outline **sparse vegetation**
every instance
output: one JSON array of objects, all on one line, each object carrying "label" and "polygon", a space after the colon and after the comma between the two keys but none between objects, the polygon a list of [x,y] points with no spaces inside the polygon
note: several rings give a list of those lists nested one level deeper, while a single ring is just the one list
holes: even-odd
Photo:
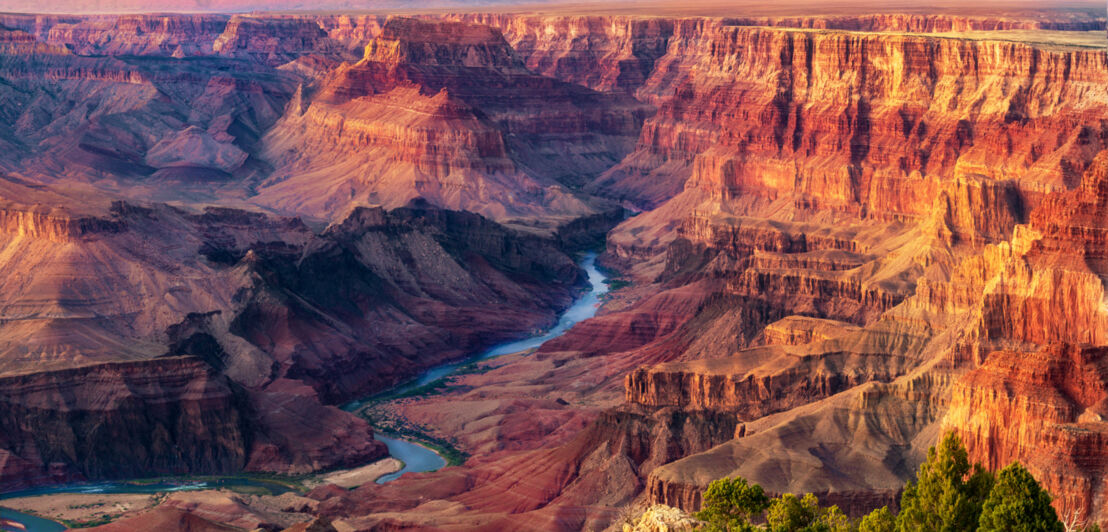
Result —
[{"label": "sparse vegetation", "polygon": [[982,532],[1028,532],[1099,531],[1099,527],[1062,523],[1051,505],[1051,497],[1022,465],[1014,462],[994,476],[979,464],[971,464],[966,449],[955,434],[947,434],[939,444],[929,450],[927,459],[920,467],[916,481],[906,484],[901,500],[901,511],[895,515],[886,507],[879,508],[858,520],[849,519],[837,506],[821,507],[816,496],[810,493],[801,497],[788,493],[771,500],[760,486],[739,477],[714,480],[703,493],[702,509],[694,515],[706,523],[704,529],[710,531],[831,532],[958,532],[976,530]]},{"label": "sparse vegetation", "polygon": [[383,408],[376,408],[372,405],[359,413],[379,432],[397,435],[405,439],[411,440],[430,448],[444,458],[449,466],[462,465],[470,456],[460,450],[451,442],[443,438],[437,437],[429,433],[421,427],[415,425],[402,418],[393,415]]}]

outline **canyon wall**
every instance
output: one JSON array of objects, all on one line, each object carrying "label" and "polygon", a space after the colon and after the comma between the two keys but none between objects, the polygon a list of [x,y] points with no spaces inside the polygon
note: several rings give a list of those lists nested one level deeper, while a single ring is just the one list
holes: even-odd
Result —
[{"label": "canyon wall", "polygon": [[165,206],[145,207],[116,201],[106,213],[79,215],[61,210],[43,213],[12,204],[5,211],[0,241],[5,271],[22,272],[1,280],[4,341],[0,347],[0,394],[8,417],[3,419],[4,489],[64,480],[118,478],[159,474],[231,473],[242,470],[295,474],[362,464],[386,454],[364,421],[329,405],[372,394],[410,377],[419,370],[548,323],[578,288],[578,269],[554,239],[519,234],[474,214],[433,209],[425,204],[395,210],[359,209],[322,232],[314,232],[298,219],[217,207],[196,213]]},{"label": "canyon wall", "polygon": [[[366,47],[362,61],[337,68],[310,102],[301,100],[267,136],[264,157],[278,168],[261,187],[260,201],[320,216],[356,201],[397,207],[418,196],[444,208],[472,210],[499,220],[556,216],[564,220],[610,208],[579,196],[571,190],[614,163],[628,151],[646,110],[629,97],[600,93],[528,72],[501,34],[493,28],[465,23],[393,18]],[[327,183],[324,194],[309,194],[304,188],[319,189],[321,180]]]},{"label": "canyon wall", "polygon": [[688,171],[689,178],[684,187],[723,201],[738,197],[788,198],[797,208],[845,210],[861,216],[891,218],[923,215],[934,199],[932,181],[981,175],[995,180],[1015,180],[1025,190],[1038,192],[1075,185],[1092,155],[1102,147],[1105,127],[1102,88],[1107,72],[1101,51],[1055,51],[1021,43],[827,31],[809,31],[733,26],[718,21],[692,20],[677,24],[666,55],[656,61],[655,71],[636,94],[658,105],[658,114],[645,123],[637,151],[593,185],[650,205],[669,198],[653,188],[638,190],[652,179]]}]

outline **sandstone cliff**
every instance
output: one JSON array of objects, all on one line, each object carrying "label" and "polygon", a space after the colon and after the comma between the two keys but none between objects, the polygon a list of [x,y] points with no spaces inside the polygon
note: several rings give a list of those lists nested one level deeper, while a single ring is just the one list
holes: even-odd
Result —
[{"label": "sandstone cliff", "polygon": [[4,340],[0,350],[0,395],[9,415],[3,419],[4,488],[69,479],[115,478],[155,474],[226,473],[244,470],[291,473],[362,464],[385,453],[363,420],[325,405],[376,392],[426,367],[541,325],[569,301],[577,285],[577,268],[552,240],[516,234],[478,216],[417,206],[394,211],[360,210],[321,233],[313,233],[301,221],[230,209],[209,208],[202,213],[115,203],[107,214],[79,216],[61,211],[42,213],[11,204],[1,218],[5,270],[23,273],[3,279]]},{"label": "sandstone cliff", "polygon": [[[1055,50],[1014,42],[848,32],[771,29],[703,19],[682,21],[637,96],[658,105],[658,114],[645,123],[636,152],[594,185],[597,189],[651,206],[680,191],[680,177],[690,176],[685,186],[724,201],[737,196],[788,197],[797,207],[846,210],[872,217],[919,215],[931,202],[931,180],[980,174],[997,180],[1016,180],[1029,191],[1075,185],[1090,156],[1101,148],[1104,104],[1101,88],[1107,75],[1102,52],[1079,49]],[[662,190],[657,180],[673,184]]]},{"label": "sandstone cliff", "polygon": [[442,207],[472,210],[499,220],[548,216],[573,217],[596,212],[596,207],[567,189],[588,180],[626,153],[642,119],[642,107],[629,98],[601,94],[528,72],[499,32],[487,26],[393,18],[366,47],[363,61],[337,68],[311,101],[290,106],[283,120],[267,135],[265,156],[278,170],[261,186],[261,202],[318,216],[360,203],[398,207],[418,196]]}]

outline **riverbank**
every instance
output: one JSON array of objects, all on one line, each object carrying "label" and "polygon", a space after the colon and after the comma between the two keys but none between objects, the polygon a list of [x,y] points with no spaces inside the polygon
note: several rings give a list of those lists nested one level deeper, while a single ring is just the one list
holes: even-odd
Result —
[{"label": "riverbank", "polygon": [[[586,253],[579,264],[586,274],[590,288],[562,313],[554,327],[529,337],[497,345],[466,359],[436,366],[425,371],[416,378],[384,394],[349,403],[342,408],[348,411],[355,412],[370,422],[376,430],[388,432],[390,436],[376,438],[393,444],[389,446],[390,455],[405,461],[405,469],[378,479],[379,483],[391,481],[409,472],[433,471],[448,465],[461,465],[468,458],[467,454],[446,438],[436,436],[405,419],[385,406],[399,400],[438,394],[448,390],[453,378],[465,375],[479,374],[489,370],[482,362],[506,355],[532,351],[547,342],[560,336],[578,323],[594,316],[610,288],[607,275],[596,263],[598,253]],[[407,454],[408,458],[394,455],[394,450]]]},{"label": "riverbank", "polygon": [[33,496],[5,499],[3,503],[6,507],[22,513],[49,519],[62,524],[69,528],[79,528],[95,526],[108,523],[125,513],[151,508],[162,502],[166,498],[166,493],[152,494],[102,494],[68,493],[62,494]]},{"label": "riverbank", "polygon": [[16,500],[27,511],[8,517],[26,525],[35,522],[42,532],[57,532],[65,528],[61,523],[38,518],[31,514],[50,517],[69,525],[102,524],[123,514],[137,512],[157,506],[159,493],[163,500],[166,493],[181,491],[211,491],[223,489],[242,495],[278,495],[289,492],[301,493],[312,487],[328,483],[350,488],[374,481],[381,483],[392,481],[407,473],[434,471],[450,465],[460,465],[469,457],[451,442],[435,436],[401,419],[374,419],[367,415],[368,406],[408,398],[436,394],[448,389],[453,376],[480,374],[488,370],[482,361],[535,349],[544,343],[563,334],[577,323],[594,315],[609,287],[606,277],[596,265],[596,252],[582,257],[581,266],[587,275],[590,289],[562,314],[554,327],[526,338],[497,345],[466,359],[430,368],[408,383],[380,396],[350,403],[344,409],[357,412],[388,434],[374,435],[389,447],[391,458],[352,469],[293,477],[276,475],[258,476],[191,477],[144,479],[121,482],[105,482],[40,488],[2,495],[0,499]]}]

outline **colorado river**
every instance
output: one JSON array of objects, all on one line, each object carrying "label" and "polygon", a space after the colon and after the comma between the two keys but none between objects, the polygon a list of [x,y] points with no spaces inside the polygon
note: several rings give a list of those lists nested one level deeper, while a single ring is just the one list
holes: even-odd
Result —
[{"label": "colorado river", "polygon": [[546,342],[562,335],[577,323],[595,315],[600,303],[600,297],[608,291],[607,279],[596,267],[595,262],[597,253],[588,253],[582,261],[581,266],[587,273],[590,290],[580,298],[562,314],[556,326],[542,334],[498,345],[478,354],[471,358],[457,362],[445,364],[427,370],[418,377],[394,389],[390,393],[400,395],[450,375],[466,364],[539,347]]},{"label": "colorado river", "polygon": [[[60,532],[66,530],[65,526],[57,522],[18,512],[6,508],[0,507],[0,530],[7,531],[24,532]],[[18,526],[11,525],[16,523]]]},{"label": "colorado river", "polygon": [[[453,374],[466,364],[539,347],[544,343],[563,334],[577,323],[594,316],[600,304],[600,297],[608,291],[607,278],[595,267],[597,253],[589,253],[582,258],[581,267],[587,274],[590,289],[562,314],[556,326],[544,333],[523,339],[497,345],[465,360],[440,365],[427,370],[412,380],[393,389],[390,393],[402,394]],[[225,477],[212,480],[178,481],[162,481],[147,483],[125,482],[104,482],[46,487],[0,495],[0,499],[22,496],[68,493],[148,493],[250,486],[263,488],[276,494],[289,489],[278,483],[239,477]],[[448,464],[444,458],[429,448],[401,437],[377,434],[374,438],[385,443],[391,456],[403,462],[404,466],[401,470],[381,477],[377,482],[384,483],[400,477],[405,473],[435,471]],[[27,531],[42,532],[56,532],[66,529],[62,524],[0,507],[0,530],[5,530],[4,518],[25,526]],[[364,400],[345,405],[345,410],[352,411],[363,405]]]},{"label": "colorado river", "polygon": [[[403,394],[436,381],[457,372],[461,367],[470,363],[539,347],[546,342],[562,335],[577,323],[594,316],[598,310],[601,296],[609,290],[606,277],[596,266],[597,253],[587,253],[583,259],[580,266],[587,274],[590,289],[562,314],[556,326],[544,333],[523,339],[497,345],[467,359],[434,367],[408,382],[390,390],[390,394]],[[379,484],[400,478],[404,473],[434,471],[446,466],[446,460],[430,448],[402,438],[378,435],[374,438],[385,443],[391,456],[403,462],[404,466],[401,470],[378,479]],[[364,405],[365,401],[357,401],[344,406],[350,412]]]},{"label": "colorado river", "polygon": [[[90,494],[157,493],[228,488],[246,489],[276,495],[292,490],[287,485],[269,480],[243,477],[211,477],[203,480],[182,478],[178,479],[159,479],[147,481],[110,481],[55,485],[0,494],[0,504],[6,499],[46,495],[67,494]],[[0,531],[57,532],[67,529],[64,525],[50,520],[15,511],[8,508],[0,507]],[[26,528],[12,527],[11,521]]]}]

